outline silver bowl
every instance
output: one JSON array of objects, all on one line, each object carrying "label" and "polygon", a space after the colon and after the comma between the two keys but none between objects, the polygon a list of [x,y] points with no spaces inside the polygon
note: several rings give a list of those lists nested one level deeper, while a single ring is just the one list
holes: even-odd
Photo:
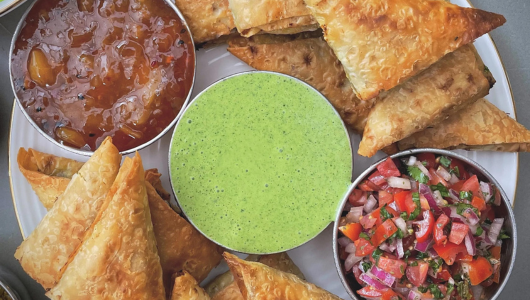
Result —
[{"label": "silver bowl", "polygon": [[0,265],[0,287],[4,289],[10,297],[14,300],[29,300],[30,298],[29,294],[23,284],[17,276],[8,269]]},{"label": "silver bowl", "polygon": [[[35,129],[50,142],[59,147],[66,150],[81,155],[90,156],[95,152],[91,151],[83,150],[67,146],[57,141],[42,130],[28,114],[23,107],[15,89],[13,76],[11,71],[14,67],[12,61],[12,55],[14,51],[15,44],[25,23],[27,16],[37,1],[47,1],[45,0],[37,0],[30,5],[23,15],[16,29],[11,42],[9,57],[9,67],[11,86],[17,103],[20,109],[26,118]],[[149,146],[164,136],[177,122],[183,113],[191,98],[191,97],[195,83],[196,75],[197,63],[195,47],[191,31],[183,15],[172,0],[162,0],[175,11],[183,23],[190,35],[192,44],[194,60],[194,70],[192,82],[190,89],[180,111],[171,123],[160,133],[157,136],[145,143],[136,147],[120,152],[120,153],[124,155],[133,153]]]},{"label": "silver bowl", "polygon": [[[497,214],[505,218],[504,227],[511,238],[504,241],[501,254],[501,261],[500,282],[484,289],[483,299],[493,300],[498,298],[506,284],[511,274],[515,260],[517,244],[517,234],[515,218],[510,201],[501,186],[495,178],[479,164],[468,158],[450,151],[430,148],[408,150],[389,156],[392,158],[397,158],[427,152],[446,156],[460,160],[473,170],[478,177],[493,183],[500,192],[502,199],[501,205],[495,209]],[[370,173],[376,169],[377,165],[386,159],[386,157],[372,165],[366,170],[354,181],[347,194],[339,206],[334,224],[333,235],[333,246],[335,265],[339,276],[344,287],[352,299],[359,300],[365,299],[354,292],[362,287],[354,280],[349,280],[344,273],[338,250],[338,232],[339,222],[345,205],[348,200],[348,197],[361,181],[365,179]]]}]

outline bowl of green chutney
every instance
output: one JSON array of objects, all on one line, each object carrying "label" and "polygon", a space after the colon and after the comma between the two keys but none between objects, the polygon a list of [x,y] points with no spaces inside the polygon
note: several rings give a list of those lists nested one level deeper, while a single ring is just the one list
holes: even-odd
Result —
[{"label": "bowl of green chutney", "polygon": [[351,184],[353,165],[353,155],[349,133],[339,115],[325,97],[308,84],[289,76],[272,72],[254,71],[233,75],[216,82],[200,93],[188,106],[175,127],[169,150],[169,169],[171,185],[178,204],[189,221],[206,237],[225,248],[238,252],[254,254],[271,254],[285,251],[301,246],[321,233],[333,220],[338,206]]}]

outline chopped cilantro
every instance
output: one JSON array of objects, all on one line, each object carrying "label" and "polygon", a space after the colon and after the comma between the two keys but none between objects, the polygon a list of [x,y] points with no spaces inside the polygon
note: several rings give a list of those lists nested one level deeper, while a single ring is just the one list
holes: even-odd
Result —
[{"label": "chopped cilantro", "polygon": [[430,289],[426,286],[419,286],[418,289],[418,291],[422,293],[425,293]]},{"label": "chopped cilantro", "polygon": [[387,220],[388,219],[392,219],[393,217],[393,215],[389,213],[386,209],[386,204],[382,206],[380,210],[380,214],[382,221],[383,222]]},{"label": "chopped cilantro", "polygon": [[460,274],[455,274],[453,277],[455,281],[462,281],[462,275]]},{"label": "chopped cilantro", "polygon": [[440,164],[447,168],[449,168],[449,167],[451,163],[451,159],[445,156],[441,156],[440,159]]},{"label": "chopped cilantro", "polygon": [[415,180],[421,183],[425,183],[424,184],[428,183],[429,179],[418,167],[414,166],[408,166],[407,168],[409,176],[413,178]]},{"label": "chopped cilantro", "polygon": [[430,267],[435,271],[435,272],[439,270],[439,269],[443,264],[443,259],[433,259],[428,262]]},{"label": "chopped cilantro", "polygon": [[454,174],[458,177],[460,177],[460,172],[458,166],[453,167],[455,168],[449,170],[450,173],[453,174]]},{"label": "chopped cilantro", "polygon": [[397,228],[397,230],[394,234],[389,237],[391,238],[401,239],[405,236],[404,235],[400,228]]},{"label": "chopped cilantro", "polygon": [[372,266],[372,263],[370,262],[362,262],[362,264],[361,265],[365,273],[369,271],[367,270],[370,270]]},{"label": "chopped cilantro", "polygon": [[504,229],[502,229],[498,237],[498,239],[509,239],[510,237],[506,232]]},{"label": "chopped cilantro", "polygon": [[473,197],[473,195],[471,191],[462,191],[459,193],[460,199],[465,200],[471,201]]},{"label": "chopped cilantro", "polygon": [[407,212],[401,212],[400,215],[401,218],[405,220],[408,218]]},{"label": "chopped cilantro", "polygon": [[418,192],[414,192],[413,194],[412,192],[412,199],[416,206],[414,211],[410,214],[409,219],[410,220],[414,220],[420,214],[421,210],[421,205],[420,201],[419,194]]},{"label": "chopped cilantro", "polygon": [[371,239],[369,235],[363,232],[362,231],[359,235],[359,237],[364,239],[370,241]]},{"label": "chopped cilantro", "polygon": [[483,231],[483,229],[480,225],[479,228],[478,226],[475,234],[473,235],[478,236],[482,235]]},{"label": "chopped cilantro", "polygon": [[454,289],[454,285],[449,283],[447,287],[447,290],[446,295],[450,295],[453,291]]},{"label": "chopped cilantro", "polygon": [[472,298],[472,294],[470,292],[469,287],[469,283],[466,281],[462,281],[457,283],[456,284],[458,293],[462,299],[468,300]]},{"label": "chopped cilantro", "polygon": [[439,288],[437,284],[430,284],[429,287],[429,289],[431,293],[434,297],[436,299],[440,299],[444,298],[444,296]]},{"label": "chopped cilantro", "polygon": [[418,266],[418,265],[417,261],[412,261],[410,264],[410,266]]},{"label": "chopped cilantro", "polygon": [[423,259],[429,257],[427,253],[426,253],[419,251],[416,257],[418,259]]},{"label": "chopped cilantro", "polygon": [[431,190],[435,191],[438,190],[442,196],[443,197],[450,197],[449,190],[441,183],[436,184],[438,185],[432,185],[430,186]]},{"label": "chopped cilantro", "polygon": [[407,250],[406,252],[405,250],[404,257],[407,258],[409,257],[411,253],[410,250]]},{"label": "chopped cilantro", "polygon": [[379,260],[379,259],[383,253],[383,251],[378,248],[372,253],[372,257],[375,261],[377,265]]},{"label": "chopped cilantro", "polygon": [[403,266],[404,265],[400,265],[400,270],[401,274],[405,274],[405,270]]},{"label": "chopped cilantro", "polygon": [[463,203],[458,203],[456,207],[457,209],[457,213],[461,215],[462,215],[465,210],[470,209],[472,209],[478,216],[478,210],[476,208],[469,204]]}]

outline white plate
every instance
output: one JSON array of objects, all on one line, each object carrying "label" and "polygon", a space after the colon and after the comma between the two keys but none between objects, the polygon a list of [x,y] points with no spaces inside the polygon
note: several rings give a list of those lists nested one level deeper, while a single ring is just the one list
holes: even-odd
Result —
[{"label": "white plate", "polygon": [[[40,151],[84,161],[88,158],[61,149],[48,141],[35,130],[25,118],[19,107],[15,104],[11,125],[9,151],[9,170],[14,204],[21,231],[24,237],[28,236],[38,224],[46,211],[25,179],[18,169],[16,162],[16,155],[20,147],[34,148]],[[340,282],[334,266],[332,248],[332,231],[330,226],[316,238],[303,246],[289,252],[291,257],[304,273],[309,281],[320,286],[344,299],[349,297]],[[194,92],[194,96],[217,80],[226,76],[253,69],[226,51],[226,44],[213,48],[197,51],[197,77]],[[484,62],[491,71],[497,82],[487,98],[499,108],[515,118],[515,109],[509,84],[505,71],[495,46],[488,34],[476,40],[475,45]],[[510,153],[456,151],[476,161],[484,167],[498,180],[513,203],[518,176],[518,154]],[[146,168],[158,168],[163,175],[162,180],[166,189],[170,191],[167,162],[169,142],[172,130],[159,141],[144,150],[140,151]],[[355,155],[354,175],[357,176],[371,164],[385,155],[380,153],[375,157],[368,159]],[[228,269],[224,263],[220,267],[216,268],[205,282],[214,276]],[[355,150],[360,140],[357,135],[352,138]],[[470,6],[465,0],[452,1],[462,6]]]}]

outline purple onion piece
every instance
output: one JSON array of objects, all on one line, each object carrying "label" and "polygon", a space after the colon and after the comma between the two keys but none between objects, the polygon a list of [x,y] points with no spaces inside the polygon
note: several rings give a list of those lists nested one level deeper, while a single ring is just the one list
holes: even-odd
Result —
[{"label": "purple onion piece", "polygon": [[351,253],[346,259],[344,263],[344,267],[346,272],[347,272],[352,269],[353,265],[354,265],[363,259],[363,257],[354,256],[356,255],[353,253]]},{"label": "purple onion piece", "polygon": [[491,184],[489,183],[484,182],[480,181],[480,189],[483,194],[485,202],[489,202],[489,201],[493,195],[493,192]]},{"label": "purple onion piece", "polygon": [[434,211],[437,215],[441,214],[443,212],[437,204],[435,200],[431,190],[429,186],[425,184],[421,183],[419,185],[419,191],[427,200],[429,205]]},{"label": "purple onion piece", "polygon": [[360,220],[361,215],[362,217],[363,211],[363,206],[359,206],[361,207],[352,207],[349,212],[346,216],[346,222],[349,223],[358,223]]},{"label": "purple onion piece", "polygon": [[489,238],[490,242],[492,245],[495,244],[502,228],[504,220],[504,218],[495,218],[490,226],[487,236]]},{"label": "purple onion piece", "polygon": [[355,253],[356,249],[355,244],[353,243],[351,243],[345,246],[345,252],[350,253]]},{"label": "purple onion piece", "polygon": [[433,240],[432,235],[429,239],[424,242],[419,243],[421,242],[416,243],[415,247],[415,250],[422,252],[426,252],[432,245],[433,244]]},{"label": "purple onion piece", "polygon": [[411,290],[410,289],[408,296],[407,295],[407,300],[422,300],[422,296],[418,292]]},{"label": "purple onion piece", "polygon": [[346,247],[348,244],[352,244],[353,243],[349,238],[344,236],[345,237],[341,237],[337,239],[338,244],[343,247]]},{"label": "purple onion piece", "polygon": [[476,247],[474,238],[471,232],[469,230],[467,234],[465,237],[465,244],[468,254],[473,256],[476,255]]},{"label": "purple onion piece", "polygon": [[452,203],[456,203],[461,202],[460,198],[459,197],[459,193],[456,191],[452,189],[450,189],[449,192],[450,197],[454,202]]},{"label": "purple onion piece", "polygon": [[376,289],[381,290],[386,288],[386,286],[377,280],[378,279],[373,278],[366,273],[362,273],[359,278],[364,282],[369,285],[375,288]]},{"label": "purple onion piece", "polygon": [[467,208],[464,212],[464,213],[466,216],[466,218],[470,225],[477,225],[480,220],[478,216],[476,214],[473,209],[469,208]]},{"label": "purple onion piece", "polygon": [[452,180],[451,179],[451,175],[444,167],[440,165],[437,169],[436,171],[437,175],[438,175],[444,179],[446,181]]},{"label": "purple onion piece", "polygon": [[364,206],[364,211],[367,213],[371,213],[373,211],[377,204],[377,200],[375,199],[373,195],[370,195],[365,205]]},{"label": "purple onion piece", "polygon": [[385,271],[381,269],[376,266],[374,266],[371,270],[370,272],[378,279],[384,284],[390,287],[392,286],[396,278]]},{"label": "purple onion piece", "polygon": [[429,180],[432,180],[432,177],[430,173],[429,172],[421,162],[417,161],[416,161],[414,165],[419,168],[421,172],[429,178]]},{"label": "purple onion piece", "polygon": [[404,251],[402,239],[398,239],[396,243],[396,247],[398,259],[399,257],[400,259],[404,257]]}]

